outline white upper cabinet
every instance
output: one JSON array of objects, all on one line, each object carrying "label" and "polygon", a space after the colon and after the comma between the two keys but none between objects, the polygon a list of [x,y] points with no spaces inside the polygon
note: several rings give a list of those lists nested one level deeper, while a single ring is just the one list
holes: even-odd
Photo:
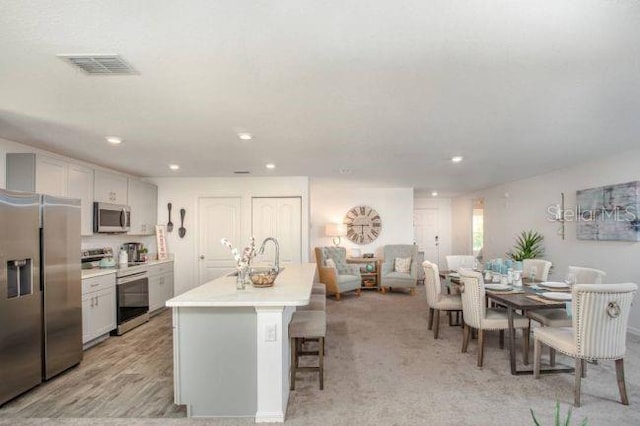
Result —
[{"label": "white upper cabinet", "polygon": [[67,193],[69,197],[81,199],[81,235],[93,235],[93,191],[94,187],[93,182],[93,169],[74,164],[69,164],[67,182]]},{"label": "white upper cabinet", "polygon": [[36,156],[35,192],[45,194],[57,196],[67,196],[67,180],[69,163],[41,155]]},{"label": "white upper cabinet", "polygon": [[102,202],[125,205],[128,203],[128,178],[125,176],[99,170],[95,170],[94,175],[94,200],[97,202]]},{"label": "white upper cabinet", "polygon": [[81,235],[92,235],[93,207],[93,170],[89,168],[44,155],[31,153],[9,153],[6,160],[7,172],[7,189],[11,189],[50,195],[81,199]]},{"label": "white upper cabinet", "polygon": [[155,234],[155,226],[157,222],[157,186],[153,184],[134,179],[128,178],[128,204],[131,209],[131,222],[129,235],[151,235]]}]

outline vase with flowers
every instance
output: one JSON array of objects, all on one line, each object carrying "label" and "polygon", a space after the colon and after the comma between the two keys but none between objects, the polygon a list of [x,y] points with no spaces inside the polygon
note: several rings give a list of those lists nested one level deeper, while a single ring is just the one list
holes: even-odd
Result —
[{"label": "vase with flowers", "polygon": [[246,285],[250,284],[249,271],[251,261],[256,255],[255,239],[252,235],[249,245],[242,250],[242,252],[232,246],[228,239],[224,238],[220,239],[222,244],[230,249],[236,264],[237,275],[236,278],[236,289],[245,289]]}]

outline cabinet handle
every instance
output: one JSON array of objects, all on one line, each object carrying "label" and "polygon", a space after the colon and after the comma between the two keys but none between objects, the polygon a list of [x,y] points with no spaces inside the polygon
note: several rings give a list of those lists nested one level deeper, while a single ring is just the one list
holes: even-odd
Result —
[{"label": "cabinet handle", "polygon": [[90,307],[93,308],[94,306],[94,297],[91,298],[91,303]]},{"label": "cabinet handle", "polygon": [[100,285],[100,283],[96,283],[94,284],[90,284],[90,287],[96,287]]},{"label": "cabinet handle", "polygon": [[99,298],[100,297],[96,296],[96,307],[99,306]]},{"label": "cabinet handle", "polygon": [[200,257],[201,260],[204,260],[205,258],[204,254],[203,256],[202,254]]}]

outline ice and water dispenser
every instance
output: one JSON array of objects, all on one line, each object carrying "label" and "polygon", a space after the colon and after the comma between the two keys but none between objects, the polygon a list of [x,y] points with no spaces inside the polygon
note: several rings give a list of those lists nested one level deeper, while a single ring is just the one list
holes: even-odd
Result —
[{"label": "ice and water dispenser", "polygon": [[7,294],[9,299],[16,298],[29,295],[33,293],[33,278],[32,259],[28,257],[27,259],[11,260],[7,262]]}]

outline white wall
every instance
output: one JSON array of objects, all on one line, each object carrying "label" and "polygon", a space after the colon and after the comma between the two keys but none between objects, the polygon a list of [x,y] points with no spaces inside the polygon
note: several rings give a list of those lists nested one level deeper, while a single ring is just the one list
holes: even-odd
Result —
[{"label": "white wall", "polygon": [[[576,240],[576,222],[566,222],[566,237],[564,241],[558,233],[559,224],[548,220],[547,207],[560,203],[561,192],[565,192],[565,208],[575,207],[576,190],[640,180],[640,150],[635,150],[551,173],[498,186],[457,198],[454,202],[454,240],[459,241],[461,246],[470,234],[471,200],[477,198],[485,198],[485,233],[484,258],[505,257],[505,253],[511,249],[516,235],[522,231],[532,229],[544,234],[545,257],[553,262],[554,266],[550,279],[558,280],[563,278],[569,265],[594,267],[607,272],[607,282],[631,282],[640,283],[640,269],[638,263],[640,256],[640,242],[592,241]],[[636,299],[631,313],[630,330],[640,335],[640,294],[636,294]]]},{"label": "white wall", "polygon": [[167,203],[172,202],[172,221],[176,223],[177,212],[182,208],[186,209],[185,224],[187,231],[185,238],[180,239],[175,231],[167,234],[167,247],[169,252],[174,254],[175,294],[178,295],[198,285],[198,225],[197,220],[198,198],[203,197],[242,197],[241,240],[248,242],[251,236],[251,197],[298,196],[302,198],[302,262],[309,262],[307,249],[309,242],[309,188],[308,177],[259,178],[241,177],[231,178],[152,178],[146,179],[158,186],[158,222],[165,225],[168,220]]},{"label": "white wall", "polygon": [[310,182],[310,236],[309,255],[310,259],[315,260],[315,256],[312,252],[314,247],[321,246],[333,245],[332,238],[324,235],[325,225],[329,223],[342,223],[345,215],[351,208],[361,205],[366,205],[376,210],[382,218],[382,229],[378,238],[370,244],[364,245],[354,244],[344,236],[340,245],[347,248],[348,255],[351,248],[358,248],[363,253],[370,252],[379,253],[384,244],[410,244],[414,243],[413,226],[413,188],[360,188],[330,183],[317,179]]}]

